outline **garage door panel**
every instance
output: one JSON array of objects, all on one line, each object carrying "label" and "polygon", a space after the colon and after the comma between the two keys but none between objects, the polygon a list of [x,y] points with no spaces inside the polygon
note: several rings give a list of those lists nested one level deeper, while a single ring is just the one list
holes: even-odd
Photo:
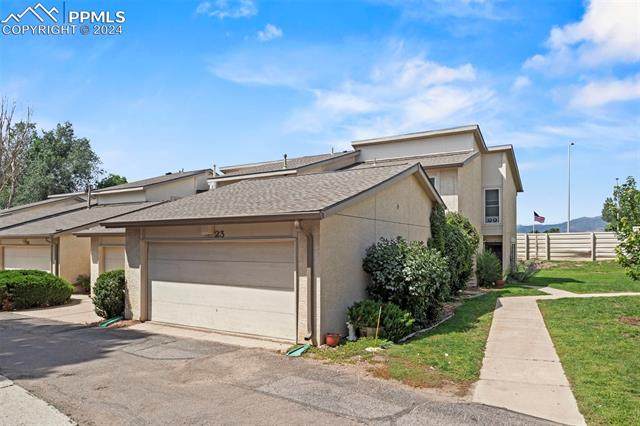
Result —
[{"label": "garage door panel", "polygon": [[178,303],[176,304],[193,306],[204,305],[209,306],[215,309],[222,308],[241,310],[254,310],[262,312],[272,312],[287,313],[291,311],[290,305],[293,301],[293,292],[247,287],[237,287],[222,285],[159,281],[153,280],[152,285],[152,302]]},{"label": "garage door panel", "polygon": [[104,247],[104,271],[106,272],[118,269],[123,269],[125,260],[124,247]]},{"label": "garage door panel", "polygon": [[169,303],[158,302],[155,307],[164,313],[159,316],[154,316],[152,320],[164,323],[211,329],[235,333],[250,334],[278,339],[292,339],[291,325],[295,319],[292,314],[285,314],[268,312],[262,313],[263,321],[257,322],[248,317],[241,311],[223,308],[218,308],[214,310],[207,306],[182,306]]},{"label": "garage door panel", "polygon": [[9,246],[4,246],[4,268],[8,270],[19,269],[35,269],[50,272],[51,267],[50,260],[50,246],[17,246],[13,247]]},{"label": "garage door panel", "polygon": [[[293,289],[293,263],[235,262],[179,261],[160,261],[152,260],[150,264],[150,280],[160,279],[168,281],[202,283],[225,284],[233,286],[245,286]],[[288,277],[288,280],[283,280],[282,277]]]},{"label": "garage door panel", "polygon": [[293,242],[244,241],[240,242],[217,242],[211,243],[153,243],[149,245],[148,273],[150,284],[150,318],[155,321],[290,340],[296,338],[295,311],[296,304],[294,288],[295,272]]},{"label": "garage door panel", "polygon": [[[242,261],[253,262],[257,261],[270,262],[286,262],[290,261],[291,253],[291,243],[285,242],[261,242],[257,243],[239,242],[221,242],[217,243],[189,244],[166,244],[160,243],[151,245],[149,249],[149,257],[158,260],[190,260],[213,261]],[[179,246],[179,250],[175,249]]]}]

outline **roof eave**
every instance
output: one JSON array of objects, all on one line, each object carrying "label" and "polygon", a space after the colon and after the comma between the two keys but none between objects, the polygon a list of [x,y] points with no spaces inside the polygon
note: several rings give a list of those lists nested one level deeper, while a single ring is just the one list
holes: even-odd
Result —
[{"label": "roof eave", "polygon": [[321,219],[322,215],[321,211],[309,211],[305,212],[299,212],[259,215],[216,217],[194,218],[167,219],[155,220],[133,221],[111,222],[103,222],[99,224],[105,227],[109,228],[163,226],[197,225],[218,224],[233,224],[275,222],[283,222],[304,219]]}]

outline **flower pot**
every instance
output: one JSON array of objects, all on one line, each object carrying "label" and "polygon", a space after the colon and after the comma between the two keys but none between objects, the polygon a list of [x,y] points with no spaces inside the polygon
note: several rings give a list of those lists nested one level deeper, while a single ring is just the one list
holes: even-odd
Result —
[{"label": "flower pot", "polygon": [[495,281],[495,288],[504,288],[505,284],[505,280],[501,279]]},{"label": "flower pot", "polygon": [[331,333],[327,333],[325,337],[325,342],[328,346],[332,347],[336,347],[340,342],[341,337],[340,334]]}]

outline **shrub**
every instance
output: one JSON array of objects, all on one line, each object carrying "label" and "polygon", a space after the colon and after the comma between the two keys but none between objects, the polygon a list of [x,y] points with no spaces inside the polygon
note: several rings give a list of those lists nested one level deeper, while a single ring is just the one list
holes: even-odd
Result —
[{"label": "shrub", "polygon": [[438,204],[432,208],[430,217],[431,233],[431,237],[428,242],[428,247],[435,249],[443,253],[445,252],[446,228],[447,223],[446,220],[445,210],[443,206]]},{"label": "shrub", "polygon": [[98,277],[94,286],[94,292],[93,299],[96,314],[103,318],[107,319],[122,315],[124,311],[125,303],[125,279],[124,270],[120,269],[103,273]]},{"label": "shrub", "polygon": [[448,297],[450,276],[445,258],[437,250],[427,248],[424,243],[417,241],[408,242],[400,237],[395,240],[391,240],[383,238],[377,243],[368,248],[363,263],[363,268],[370,276],[370,282],[367,289],[369,294],[373,299],[396,304],[402,309],[411,312],[416,321],[425,324],[436,318],[440,313],[443,301]]},{"label": "shrub", "polygon": [[74,285],[79,286],[81,286],[86,293],[90,292],[90,281],[91,281],[89,276],[85,274],[80,274],[82,275],[78,275],[74,284]]},{"label": "shrub", "polygon": [[0,299],[6,299],[11,307],[15,309],[21,309],[59,305],[68,301],[73,291],[73,287],[68,281],[44,271],[34,270],[11,270],[0,272],[0,286],[5,290],[0,290]]},{"label": "shrub", "polygon": [[376,327],[381,304],[382,310],[380,320],[380,325],[382,329],[380,337],[389,340],[396,342],[413,331],[414,319],[410,312],[404,310],[392,303],[383,303],[370,299],[355,303],[348,309],[348,315],[350,323],[357,329],[362,329],[368,327]]},{"label": "shrub", "polygon": [[432,237],[428,243],[429,247],[437,250],[446,257],[449,273],[451,277],[450,290],[451,294],[455,294],[465,288],[473,271],[473,256],[477,249],[480,238],[478,232],[466,217],[458,213],[449,212],[445,214],[444,206],[438,205],[432,209],[430,220]]},{"label": "shrub", "polygon": [[474,225],[470,222],[468,218],[459,213],[455,212],[446,212],[446,222],[459,228],[463,231],[469,240],[473,249],[474,254],[478,248],[480,241],[480,236],[477,230]]},{"label": "shrub", "polygon": [[488,250],[485,250],[477,255],[476,260],[476,275],[479,286],[488,287],[492,287],[496,281],[502,278],[502,269],[499,258],[492,252]]},{"label": "shrub", "polygon": [[519,261],[514,270],[509,273],[508,278],[510,281],[514,281],[523,283],[528,282],[528,280],[540,270],[540,264],[532,261]]},{"label": "shrub", "polygon": [[444,254],[447,259],[448,270],[451,276],[450,289],[451,294],[454,295],[465,288],[473,272],[473,258],[475,251],[467,234],[457,225],[447,224],[446,229],[445,249]]},{"label": "shrub", "polygon": [[7,293],[6,285],[2,283],[0,283],[0,309],[1,311],[5,303],[5,299],[6,299],[8,294]]}]

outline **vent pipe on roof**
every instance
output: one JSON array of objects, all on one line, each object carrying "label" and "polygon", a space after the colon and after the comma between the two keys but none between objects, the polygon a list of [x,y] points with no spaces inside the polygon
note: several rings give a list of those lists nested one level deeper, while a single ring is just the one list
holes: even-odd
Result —
[{"label": "vent pipe on roof", "polygon": [[92,190],[91,185],[88,185],[87,190],[87,208],[90,208],[91,206],[91,200]]},{"label": "vent pipe on roof", "polygon": [[287,154],[285,154],[287,153],[283,154],[283,169],[287,169],[288,168],[287,159]]},{"label": "vent pipe on roof", "polygon": [[217,167],[215,163],[213,163],[211,168],[213,177],[217,176]]}]

